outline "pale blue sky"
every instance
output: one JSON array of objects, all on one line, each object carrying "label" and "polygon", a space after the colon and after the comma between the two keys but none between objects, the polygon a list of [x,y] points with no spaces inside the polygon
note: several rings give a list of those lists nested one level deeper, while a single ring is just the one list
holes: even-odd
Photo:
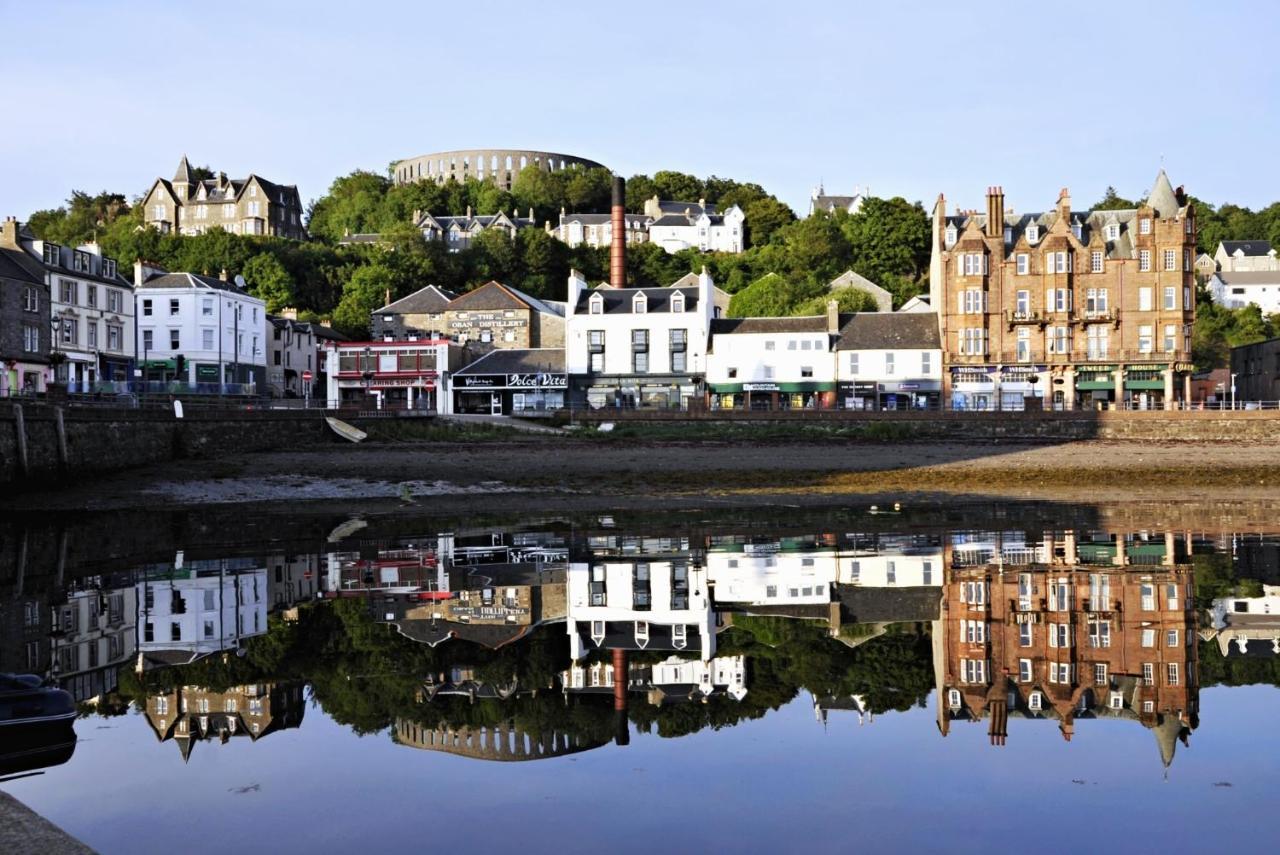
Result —
[{"label": "pale blue sky", "polygon": [[833,194],[864,184],[874,193],[929,201],[944,191],[951,203],[980,208],[986,185],[1000,183],[1016,210],[1043,210],[1065,184],[1079,206],[1095,201],[1109,183],[1130,197],[1144,193],[1163,160],[1172,180],[1204,199],[1260,206],[1280,198],[1280,85],[1280,5],[1260,0],[1002,4],[911,2],[633,2],[628,4],[365,2],[68,2],[0,0],[0,68],[9,111],[0,139],[0,213],[19,215],[60,203],[73,188],[141,193],[156,175],[170,176],[182,153],[238,177],[250,171],[299,187],[305,201],[322,194],[334,176],[430,151],[472,147],[540,148],[591,157],[626,175],[666,168],[759,182],[803,213],[810,189],[821,179]]}]

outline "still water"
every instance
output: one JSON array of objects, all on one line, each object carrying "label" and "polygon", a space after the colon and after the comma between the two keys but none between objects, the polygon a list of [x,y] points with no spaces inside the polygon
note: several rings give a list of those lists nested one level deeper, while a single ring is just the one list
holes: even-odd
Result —
[{"label": "still water", "polygon": [[1245,503],[1207,507],[959,503],[898,507],[501,518],[163,515],[11,520],[0,535],[0,672],[36,675],[70,692],[79,706],[73,753],[56,732],[0,732],[0,786],[101,852],[223,852],[242,845],[288,852],[413,849],[611,851],[985,849],[1021,834],[1042,851],[1069,851],[1103,841],[1147,852],[1206,846],[1269,850],[1265,818],[1280,784],[1280,529],[1268,530],[1275,508]]}]

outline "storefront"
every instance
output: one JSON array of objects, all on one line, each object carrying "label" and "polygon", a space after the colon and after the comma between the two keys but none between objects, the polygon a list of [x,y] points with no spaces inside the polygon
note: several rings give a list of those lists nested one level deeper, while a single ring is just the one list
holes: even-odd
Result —
[{"label": "storefront", "polygon": [[328,376],[328,405],[344,408],[433,412],[447,412],[438,391],[448,364],[448,341],[427,340],[415,342],[334,343],[329,364],[333,366],[332,356],[336,354],[337,371]]},{"label": "storefront", "polygon": [[698,379],[687,375],[612,375],[589,377],[582,388],[582,393],[590,408],[669,408],[688,409],[693,401],[701,396],[701,384]]},{"label": "storefront", "polygon": [[879,404],[879,384],[868,381],[856,381],[838,383],[838,397],[841,408],[849,410],[876,410]]},{"label": "storefront", "polygon": [[982,411],[995,409],[998,405],[995,367],[979,367],[977,368],[952,368],[951,373],[951,405],[953,409]]},{"label": "storefront", "polygon": [[1107,406],[1114,401],[1116,385],[1114,373],[1117,369],[1115,365],[1090,365],[1077,368],[1075,376],[1075,402],[1077,407],[1085,409],[1099,409]]},{"label": "storefront", "polygon": [[568,385],[562,348],[494,350],[454,374],[452,379],[453,411],[460,413],[497,415],[521,415],[532,416],[555,412],[565,407]]},{"label": "storefront", "polygon": [[835,382],[748,382],[738,383],[708,384],[708,405],[711,409],[760,411],[783,410],[830,409],[835,407],[837,392]]},{"label": "storefront", "polygon": [[46,388],[48,365],[17,360],[11,360],[3,363],[3,372],[0,376],[0,397],[24,394],[34,394],[44,392]]},{"label": "storefront", "polygon": [[877,390],[879,409],[884,410],[934,409],[940,407],[941,395],[940,381],[913,380],[912,381],[886,382],[877,384]]},{"label": "storefront", "polygon": [[1006,366],[1001,367],[999,378],[999,395],[1000,409],[1004,411],[1016,411],[1026,409],[1028,398],[1043,398],[1046,388],[1047,370],[1046,366],[1028,365]]}]

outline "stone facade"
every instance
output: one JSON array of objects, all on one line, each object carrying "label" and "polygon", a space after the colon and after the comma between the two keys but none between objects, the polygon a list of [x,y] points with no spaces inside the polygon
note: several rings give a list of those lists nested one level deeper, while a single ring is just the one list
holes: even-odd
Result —
[{"label": "stone facade", "polygon": [[[1247,406],[1247,402],[1274,401],[1280,400],[1280,337],[1232,348],[1230,372],[1235,380],[1228,382],[1227,401],[1239,406]],[[1235,387],[1233,396],[1230,386],[1233,381]]]},{"label": "stone facade", "polygon": [[969,409],[1018,409],[1031,397],[1044,407],[1067,409],[1084,406],[1170,407],[1189,398],[1191,332],[1195,317],[1195,211],[1180,188],[1177,192],[1161,170],[1149,200],[1135,210],[1073,211],[1065,188],[1052,212],[1007,217],[1001,188],[989,188],[986,215],[971,211],[948,215],[941,195],[934,209],[930,301],[939,314],[945,360],[945,399],[954,407]]},{"label": "stone facade", "polygon": [[529,165],[535,165],[546,171],[557,171],[573,166],[589,168],[604,168],[600,163],[574,155],[532,150],[481,149],[449,151],[427,154],[399,161],[391,165],[392,177],[397,185],[426,180],[444,183],[451,179],[461,182],[468,178],[494,181],[505,190],[511,190],[518,173]]},{"label": "stone facade", "polygon": [[492,281],[452,300],[444,309],[444,326],[447,336],[461,344],[476,342],[492,345],[497,348],[513,348],[518,349],[560,347],[564,342],[564,315],[558,306],[544,302],[500,283]]},{"label": "stone facade", "polygon": [[3,225],[3,234],[0,238],[0,397],[44,391],[48,372],[50,348],[51,305],[48,286],[39,268],[18,245],[17,222],[10,217]]},{"label": "stone facade", "polygon": [[195,235],[217,227],[234,234],[279,236],[299,240],[306,239],[301,198],[296,186],[277,184],[254,174],[242,179],[228,179],[223,172],[205,180],[195,177],[188,161],[184,155],[172,181],[158,177],[143,198],[144,222],[162,232]]}]

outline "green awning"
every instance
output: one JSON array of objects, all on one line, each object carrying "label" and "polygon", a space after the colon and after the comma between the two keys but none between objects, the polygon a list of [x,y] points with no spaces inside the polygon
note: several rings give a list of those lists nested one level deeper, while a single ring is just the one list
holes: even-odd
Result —
[{"label": "green awning", "polygon": [[1094,379],[1077,381],[1076,386],[1077,390],[1086,391],[1106,391],[1114,389],[1115,385],[1114,380],[1109,379]]},{"label": "green awning", "polygon": [[[792,393],[835,391],[837,385],[833,382],[804,382],[774,383],[761,382],[757,383],[708,384],[708,389],[712,392],[718,394],[734,394],[751,393],[755,394]],[[751,386],[756,388],[745,389],[744,386]]]},{"label": "green awning", "polygon": [[142,363],[142,368],[155,369],[176,369],[176,365],[174,360],[171,359],[167,360],[149,360]]},{"label": "green awning", "polygon": [[1153,390],[1160,391],[1164,390],[1165,386],[1163,379],[1155,380],[1137,379],[1139,380],[1130,380],[1126,379],[1124,385],[1126,389],[1137,390]]}]

